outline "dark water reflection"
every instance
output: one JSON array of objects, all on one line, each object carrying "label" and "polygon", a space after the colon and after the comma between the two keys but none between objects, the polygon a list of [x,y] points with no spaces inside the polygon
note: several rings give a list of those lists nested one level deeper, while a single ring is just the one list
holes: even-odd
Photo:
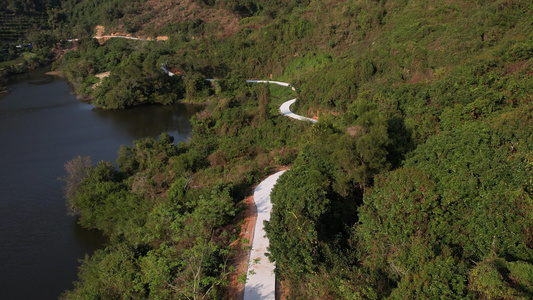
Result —
[{"label": "dark water reflection", "polygon": [[178,104],[171,106],[156,106],[158,105],[148,106],[136,107],[120,111],[94,110],[94,114],[101,119],[101,122],[110,122],[110,126],[116,127],[132,137],[139,138],[150,136],[156,136],[163,132],[167,132],[175,137],[176,140],[183,141],[189,138],[191,129],[189,119],[201,108],[197,106]]},{"label": "dark water reflection", "polygon": [[103,239],[97,232],[85,230],[77,225],[75,217],[69,216],[62,193],[63,184],[58,178],[64,176],[63,164],[77,155],[91,156],[93,162],[105,160],[114,162],[119,145],[131,145],[133,139],[145,137],[157,137],[164,131],[175,137],[176,142],[188,140],[190,133],[189,119],[200,107],[180,105],[166,107],[158,106],[139,107],[122,111],[105,111],[93,109],[92,105],[78,101],[71,93],[68,84],[64,81],[37,72],[9,84],[10,94],[0,97],[0,299],[56,299],[63,290],[72,288],[72,283],[76,277],[80,259],[102,246]]}]

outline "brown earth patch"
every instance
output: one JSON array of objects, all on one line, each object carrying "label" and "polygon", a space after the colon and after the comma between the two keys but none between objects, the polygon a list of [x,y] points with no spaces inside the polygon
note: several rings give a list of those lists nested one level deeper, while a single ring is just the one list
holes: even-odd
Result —
[{"label": "brown earth patch", "polygon": [[62,72],[58,71],[49,71],[45,73],[45,75],[58,76],[63,76],[64,74]]},{"label": "brown earth patch", "polygon": [[100,25],[96,25],[98,26],[95,26],[95,32],[96,32],[95,34],[96,36],[100,36],[104,35],[105,31],[105,27]]},{"label": "brown earth patch", "polygon": [[310,118],[318,121],[320,117],[320,116],[331,115],[336,116],[340,113],[332,110],[322,109],[323,110],[317,109],[315,110],[311,108],[310,107],[305,115],[305,116],[309,116]]},{"label": "brown earth patch", "polygon": [[356,140],[361,136],[363,135],[365,131],[363,127],[356,125],[357,126],[352,126],[347,128],[347,133],[355,140]]},{"label": "brown earth patch", "polygon": [[505,75],[511,75],[525,68],[529,67],[528,60],[524,60],[519,62],[506,66]]},{"label": "brown earth patch", "polygon": [[289,291],[288,286],[288,282],[283,281],[279,282],[277,280],[276,291],[276,296],[275,294],[276,299],[280,300],[284,300],[288,299]]},{"label": "brown earth patch", "polygon": [[408,83],[415,84],[421,82],[430,82],[433,78],[433,71],[430,69],[428,69],[424,71],[417,71],[413,72],[411,77],[408,82]]},{"label": "brown earth patch", "polygon": [[93,89],[95,88],[102,83],[102,79],[108,77],[110,75],[110,71],[105,72],[96,74],[95,73],[95,77],[99,78],[100,81],[92,85],[91,88]]},{"label": "brown earth patch", "polygon": [[110,75],[110,71],[105,72],[96,74],[95,73],[95,77],[99,78],[100,79],[107,77]]},{"label": "brown earth patch", "polygon": [[[196,2],[192,0],[182,0],[178,1],[174,0],[169,1],[151,0],[147,0],[143,3],[138,3],[136,7],[137,12],[142,10],[143,14],[132,13],[125,15],[121,23],[126,24],[136,24],[138,27],[135,32],[135,36],[152,36],[169,24],[187,22],[198,20],[202,20],[204,23],[217,24],[218,34],[221,36],[230,36],[240,28],[239,23],[241,17],[223,8],[200,5]],[[125,25],[120,25],[112,30],[116,32],[127,32]],[[150,15],[150,18],[145,17]]]}]

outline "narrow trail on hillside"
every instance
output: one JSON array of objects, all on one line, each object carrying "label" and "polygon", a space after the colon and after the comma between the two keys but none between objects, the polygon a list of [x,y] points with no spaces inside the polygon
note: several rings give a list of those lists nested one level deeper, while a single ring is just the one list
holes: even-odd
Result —
[{"label": "narrow trail on hillside", "polygon": [[[275,299],[275,283],[276,281],[274,272],[275,266],[266,255],[269,241],[265,234],[264,225],[264,221],[269,221],[272,208],[271,197],[271,192],[279,178],[286,170],[271,175],[262,181],[254,191],[253,199],[257,208],[257,214],[254,232],[252,239],[253,240],[249,258],[247,276],[244,292],[244,300],[254,300]],[[300,120],[316,123],[318,121],[313,119],[294,114],[289,108],[297,99],[292,99],[283,103],[280,107],[280,113],[285,116]],[[247,80],[247,82],[256,83],[268,83],[291,87],[289,83],[275,81],[253,80]]]},{"label": "narrow trail on hillside", "polygon": [[[148,39],[135,37],[118,35],[103,35],[99,36],[94,36],[91,38],[98,39],[103,39],[116,38],[120,38],[133,40],[146,41],[154,41],[150,39]],[[80,41],[77,38],[75,39],[67,39],[68,42]]]}]

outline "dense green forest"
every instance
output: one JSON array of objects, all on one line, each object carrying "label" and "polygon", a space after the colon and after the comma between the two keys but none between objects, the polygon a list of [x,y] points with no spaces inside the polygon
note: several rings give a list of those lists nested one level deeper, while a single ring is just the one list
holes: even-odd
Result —
[{"label": "dense green forest", "polygon": [[60,0],[5,0],[0,3],[0,41],[16,41],[19,39],[24,39],[28,34],[44,29],[49,28],[48,23],[48,11],[59,8]]},{"label": "dense green forest", "polygon": [[[95,106],[106,109],[125,109],[129,106],[155,103],[167,105],[179,101],[206,102],[206,108],[192,119],[193,136],[190,142],[177,144],[163,132],[158,139],[142,139],[118,150],[117,162],[90,162],[89,158],[79,156],[66,164],[66,191],[68,205],[84,227],[100,229],[109,239],[107,246],[84,260],[75,289],[64,293],[64,298],[85,299],[145,298],[174,299],[224,298],[235,257],[235,246],[242,220],[243,199],[251,194],[251,187],[281,166],[290,166],[272,192],[273,212],[266,230],[279,281],[283,281],[284,297],[294,299],[533,299],[533,3],[518,0],[428,1],[239,0],[133,1],[66,0],[62,1],[7,2],[2,11],[11,15],[26,11],[46,11],[47,23],[34,38],[42,54],[55,48],[59,55],[52,68],[64,73],[80,94],[90,95]],[[92,39],[97,24],[105,27],[105,32],[147,37],[168,36],[166,41],[111,39],[104,42]],[[315,125],[279,116],[278,105],[297,95],[299,101],[291,108],[300,114],[320,119]],[[262,84],[247,84],[244,79],[269,79],[289,81],[296,90]],[[183,76],[168,77],[161,65]],[[81,38],[76,43],[56,43],[69,37]],[[96,74],[110,72],[104,79]],[[218,78],[209,84],[204,78]]]}]

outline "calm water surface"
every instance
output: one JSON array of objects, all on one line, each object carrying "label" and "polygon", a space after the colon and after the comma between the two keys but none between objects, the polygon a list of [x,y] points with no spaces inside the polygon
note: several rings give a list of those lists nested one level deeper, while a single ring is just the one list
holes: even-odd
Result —
[{"label": "calm water surface", "polygon": [[0,97],[0,299],[56,299],[65,289],[71,289],[76,278],[80,259],[102,246],[104,240],[97,232],[85,230],[77,225],[74,217],[68,215],[62,192],[63,184],[58,178],[65,176],[63,164],[78,155],[91,156],[93,163],[103,160],[114,162],[120,145],[132,145],[132,140],[144,137],[156,137],[164,131],[175,137],[176,142],[187,140],[190,136],[190,117],[202,108],[195,106],[154,106],[140,107],[123,111],[105,111],[94,109],[92,105],[78,101],[71,93],[67,82],[45,75],[43,70],[18,79],[9,85],[10,94]]}]

